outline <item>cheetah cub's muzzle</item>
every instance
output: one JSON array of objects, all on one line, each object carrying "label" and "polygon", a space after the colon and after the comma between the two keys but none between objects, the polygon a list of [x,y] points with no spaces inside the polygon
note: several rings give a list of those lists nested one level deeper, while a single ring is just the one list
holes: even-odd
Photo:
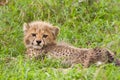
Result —
[{"label": "cheetah cub's muzzle", "polygon": [[23,27],[24,35],[24,41],[26,48],[30,48],[31,47],[37,49],[41,49],[47,45],[54,44],[55,43],[56,35],[58,34],[59,28],[57,27],[55,27],[48,23],[39,21],[35,21],[37,22],[26,23],[25,22]]}]

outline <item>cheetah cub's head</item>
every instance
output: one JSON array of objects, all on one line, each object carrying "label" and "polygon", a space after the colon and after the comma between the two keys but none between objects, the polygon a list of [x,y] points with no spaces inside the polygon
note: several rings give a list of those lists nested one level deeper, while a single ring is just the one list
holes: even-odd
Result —
[{"label": "cheetah cub's head", "polygon": [[41,49],[45,46],[55,44],[55,41],[57,36],[59,32],[59,28],[52,25],[48,23],[40,21],[36,21],[34,22],[28,23],[24,23],[23,27],[24,35],[24,43],[26,47],[26,48],[30,48]]}]

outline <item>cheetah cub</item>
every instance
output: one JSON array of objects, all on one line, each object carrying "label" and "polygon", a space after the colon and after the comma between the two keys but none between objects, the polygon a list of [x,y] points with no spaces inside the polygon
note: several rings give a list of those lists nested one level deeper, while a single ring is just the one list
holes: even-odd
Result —
[{"label": "cheetah cub", "polygon": [[28,23],[24,23],[23,27],[24,35],[24,43],[27,49],[27,51],[26,52],[28,57],[33,58],[33,57],[38,58],[42,58],[44,56],[49,56],[53,58],[60,59],[61,59],[64,64],[67,64],[71,65],[79,63],[83,65],[84,67],[88,67],[92,64],[97,63],[99,64],[104,63],[113,62],[115,61],[117,65],[118,63],[119,65],[119,61],[117,60],[114,60],[114,53],[108,50],[109,49],[102,48],[86,49],[82,48],[78,48],[64,44],[60,44],[56,43],[56,39],[59,32],[59,28],[49,23],[41,21],[33,21],[35,22]]}]

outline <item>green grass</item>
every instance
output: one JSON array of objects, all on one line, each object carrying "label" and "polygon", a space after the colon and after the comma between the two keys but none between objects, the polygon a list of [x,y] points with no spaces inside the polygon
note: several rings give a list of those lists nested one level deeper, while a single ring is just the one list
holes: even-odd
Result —
[{"label": "green grass", "polygon": [[[70,43],[75,46],[78,47],[93,48],[98,46],[102,47],[106,47],[111,50],[117,52],[117,56],[119,57],[120,49],[120,10],[119,6],[120,4],[120,0],[99,0],[99,2],[98,3],[94,2],[95,0],[90,4],[87,2],[78,2],[81,0],[9,0],[8,4],[4,6],[0,6],[0,80],[120,80],[120,68],[115,66],[113,65],[115,64],[106,64],[102,66],[98,67],[94,65],[88,68],[84,68],[79,64],[74,67],[70,69],[69,68],[65,68],[65,66],[61,65],[59,61],[48,59],[42,60],[44,61],[38,60],[29,60],[24,58],[25,54],[25,48],[23,42],[23,34],[22,27],[24,22],[28,22],[36,20],[40,20],[47,21],[55,25],[60,27],[61,31],[58,37],[58,41],[64,41]],[[15,57],[18,59],[14,60],[10,60],[8,58],[10,57]]]}]

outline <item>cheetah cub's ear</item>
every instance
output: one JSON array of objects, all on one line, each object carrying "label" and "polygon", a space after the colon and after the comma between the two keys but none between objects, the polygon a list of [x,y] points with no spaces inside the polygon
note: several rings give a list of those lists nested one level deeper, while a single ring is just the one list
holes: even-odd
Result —
[{"label": "cheetah cub's ear", "polygon": [[60,30],[59,27],[53,26],[52,28],[52,32],[54,36],[55,40]]},{"label": "cheetah cub's ear", "polygon": [[25,35],[26,33],[30,27],[28,23],[24,23],[23,26],[23,30]]}]

